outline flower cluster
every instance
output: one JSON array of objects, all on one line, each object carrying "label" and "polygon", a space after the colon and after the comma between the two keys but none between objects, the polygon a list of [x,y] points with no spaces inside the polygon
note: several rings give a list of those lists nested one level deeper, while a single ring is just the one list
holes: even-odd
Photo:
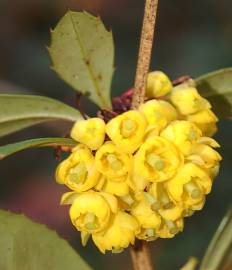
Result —
[{"label": "flower cluster", "polygon": [[58,166],[56,173],[57,182],[64,184],[73,191],[64,194],[61,201],[62,204],[71,204],[70,211],[70,217],[73,224],[81,233],[82,242],[85,246],[90,235],[96,245],[104,254],[106,250],[119,252],[135,242],[135,238],[149,241],[159,238],[171,238],[184,229],[184,218],[192,215],[194,211],[202,209],[206,195],[210,192],[213,180],[217,174],[221,157],[214,148],[219,147],[218,143],[210,137],[216,132],[217,118],[211,110],[211,104],[200,95],[195,87],[188,84],[184,84],[174,87],[167,76],[163,72],[156,71],[149,74],[147,85],[147,95],[149,99],[136,110],[130,110],[118,115],[106,123],[101,118],[94,118],[78,121],[72,128],[71,135],[78,143],[69,157]]}]

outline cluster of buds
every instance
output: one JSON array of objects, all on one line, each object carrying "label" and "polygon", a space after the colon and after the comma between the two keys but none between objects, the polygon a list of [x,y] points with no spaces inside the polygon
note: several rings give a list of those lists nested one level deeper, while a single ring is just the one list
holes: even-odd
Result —
[{"label": "cluster of buds", "polygon": [[221,157],[218,152],[213,149],[220,146],[212,137],[216,130],[217,118],[211,110],[211,104],[200,95],[195,87],[190,82],[174,87],[167,76],[159,71],[149,73],[146,92],[148,100],[136,110],[130,110],[116,116],[107,123],[100,118],[91,118],[76,122],[71,131],[71,137],[77,141],[77,145],[72,151],[71,155],[58,166],[56,173],[57,182],[64,184],[73,191],[64,194],[61,200],[61,204],[70,204],[70,217],[73,224],[81,234],[82,242],[84,246],[91,235],[96,246],[104,253],[107,249],[113,252],[120,252],[130,244],[134,244],[136,238],[149,241],[159,238],[171,238],[184,229],[184,217],[191,216],[196,210],[200,210],[204,205],[206,196],[211,190],[213,180],[217,174]]}]

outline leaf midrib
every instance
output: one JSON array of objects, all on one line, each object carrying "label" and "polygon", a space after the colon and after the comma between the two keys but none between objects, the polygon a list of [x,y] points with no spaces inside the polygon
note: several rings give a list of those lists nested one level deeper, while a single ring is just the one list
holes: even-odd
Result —
[{"label": "leaf midrib", "polygon": [[[96,92],[97,95],[100,99],[104,105],[105,106],[107,107],[107,104],[104,98],[101,94],[100,87],[94,76],[94,73],[90,65],[85,64],[86,67],[90,77],[92,79]],[[84,46],[82,44],[81,38],[78,33],[77,27],[73,19],[72,13],[71,12],[69,13],[72,25],[77,38],[76,39],[80,47],[81,53],[83,56],[83,60],[85,60],[87,59],[87,55],[85,51]]]}]

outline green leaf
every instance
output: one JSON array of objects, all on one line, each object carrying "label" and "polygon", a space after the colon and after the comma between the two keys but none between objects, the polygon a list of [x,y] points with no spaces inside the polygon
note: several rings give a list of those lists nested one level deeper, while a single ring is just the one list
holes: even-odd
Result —
[{"label": "green leaf", "polygon": [[0,210],[0,269],[9,270],[39,270],[43,269],[56,270],[65,270],[63,269],[74,270],[80,269],[83,270],[92,270],[87,264],[73,249],[66,241],[62,239],[53,231],[47,228],[43,225],[37,224],[24,216]]},{"label": "green leaf", "polygon": [[0,137],[14,132],[33,125],[44,122],[54,120],[63,120],[75,122],[82,117],[79,111],[59,101],[49,98],[41,96],[25,95],[12,95],[0,94]]},{"label": "green leaf", "polygon": [[232,68],[227,68],[225,69],[219,70],[202,76],[198,78],[195,80],[197,84],[197,89],[199,90],[200,94],[207,98],[211,103],[213,107],[214,112],[220,117],[218,118],[223,118],[227,119],[232,118]]},{"label": "green leaf", "polygon": [[20,151],[30,148],[49,147],[63,146],[74,147],[77,145],[77,142],[71,139],[67,138],[41,138],[37,139],[32,139],[24,141],[6,145],[2,146],[0,146],[0,160],[5,158],[8,156]]},{"label": "green leaf", "polygon": [[218,270],[223,269],[223,265],[225,261],[226,258],[231,255],[232,237],[232,210],[231,208],[221,222],[207,250],[200,267],[200,270]]},{"label": "green leaf", "polygon": [[57,72],[60,77],[76,90],[85,95],[88,95],[91,100],[99,106],[111,108],[110,90],[112,78],[114,70],[114,46],[112,34],[111,32],[106,30],[101,20],[97,17],[85,12],[78,12],[68,11],[51,33],[51,47],[48,49],[53,63],[53,69]]}]

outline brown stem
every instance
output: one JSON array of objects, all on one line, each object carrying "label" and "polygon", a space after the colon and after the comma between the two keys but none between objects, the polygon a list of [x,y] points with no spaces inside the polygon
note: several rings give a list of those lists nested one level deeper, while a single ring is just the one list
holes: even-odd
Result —
[{"label": "brown stem", "polygon": [[[132,100],[132,108],[136,109],[144,102],[145,98],[145,92],[147,75],[149,71],[154,35],[155,24],[158,4],[158,0],[146,0],[142,30],[138,60],[136,72],[134,90]],[[133,264],[134,270],[153,270],[149,249],[147,245],[147,242],[143,241],[138,241],[138,244],[131,248],[131,256]]]},{"label": "brown stem", "polygon": [[135,79],[135,83],[134,88],[135,88],[132,101],[132,108],[137,109],[139,105],[143,103],[145,98],[145,91],[147,75],[149,71],[151,57],[152,49],[153,42],[156,17],[158,4],[158,0],[146,0],[144,15],[140,45],[138,60]]},{"label": "brown stem", "polygon": [[149,247],[148,248],[147,242],[139,240],[135,246],[130,249],[131,256],[134,270],[151,270],[153,269],[151,259]]}]

